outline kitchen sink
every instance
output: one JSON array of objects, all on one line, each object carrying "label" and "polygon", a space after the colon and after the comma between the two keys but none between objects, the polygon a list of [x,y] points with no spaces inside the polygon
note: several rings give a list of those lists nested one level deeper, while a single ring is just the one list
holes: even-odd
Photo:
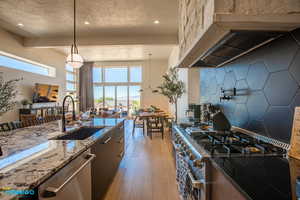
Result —
[{"label": "kitchen sink", "polygon": [[64,134],[66,135],[59,136],[55,138],[52,139],[55,140],[83,140],[91,136],[102,129],[103,128],[90,128],[84,127],[77,130],[73,131],[69,133]]}]

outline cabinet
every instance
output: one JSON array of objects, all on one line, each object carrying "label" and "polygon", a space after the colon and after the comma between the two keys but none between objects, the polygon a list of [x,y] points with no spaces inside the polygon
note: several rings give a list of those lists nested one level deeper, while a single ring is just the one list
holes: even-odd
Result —
[{"label": "cabinet", "polygon": [[92,164],[92,200],[98,200],[103,199],[115,175],[123,155],[124,149],[124,122],[123,122],[112,128],[109,132],[105,134],[105,136],[94,144],[91,149],[91,152],[96,155],[96,159]]}]

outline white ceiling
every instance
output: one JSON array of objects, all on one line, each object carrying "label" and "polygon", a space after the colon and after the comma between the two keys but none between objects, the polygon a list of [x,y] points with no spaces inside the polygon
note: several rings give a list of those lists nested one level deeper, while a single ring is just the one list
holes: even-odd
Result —
[{"label": "white ceiling", "polygon": [[[84,36],[115,35],[127,35],[125,34],[146,35],[177,34],[177,0],[89,0],[77,0],[77,16],[79,35]],[[9,24],[19,30],[12,30],[23,36],[44,37],[71,36],[73,27],[73,0],[0,0],[0,18],[2,23]],[[23,23],[25,27],[17,28],[17,23]],[[152,22],[159,19],[161,23],[157,25]],[[84,21],[89,21],[91,25],[84,25]],[[12,27],[6,27],[9,29]]]},{"label": "white ceiling", "polygon": [[[125,45],[123,46],[117,45],[113,46],[95,46],[91,47],[87,46],[81,46],[79,49],[80,54],[82,55],[85,61],[112,61],[135,60],[144,60],[149,58],[149,53],[152,54],[151,58],[156,59],[163,59],[168,58],[174,46],[175,45]],[[58,47],[54,49],[67,55],[71,52],[69,47]]]},{"label": "white ceiling", "polygon": [[[154,58],[160,58],[169,56],[171,47],[177,43],[178,5],[178,0],[77,0],[77,16],[78,38],[80,48],[80,52],[86,60],[124,60],[143,59],[151,50]],[[69,49],[65,47],[70,45],[72,41],[73,17],[73,0],[0,0],[0,26],[18,35],[24,37],[24,45],[30,47],[35,47],[54,48],[61,52],[68,53]],[[159,20],[160,24],[154,24],[154,20]],[[89,22],[89,26],[84,24],[85,20]],[[17,23],[21,23],[25,26],[19,27]]]}]

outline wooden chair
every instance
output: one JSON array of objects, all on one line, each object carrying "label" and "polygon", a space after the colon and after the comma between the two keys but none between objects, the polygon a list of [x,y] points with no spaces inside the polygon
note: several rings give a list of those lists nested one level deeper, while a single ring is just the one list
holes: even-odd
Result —
[{"label": "wooden chair", "polygon": [[156,116],[158,117],[149,117],[147,120],[147,135],[150,135],[151,140],[152,139],[153,133],[156,132],[160,132],[162,135],[162,139],[164,139],[164,118],[160,116]]},{"label": "wooden chair", "polygon": [[145,124],[143,118],[142,120],[139,116],[135,116],[133,122],[133,129],[132,134],[133,136],[135,132],[135,128],[142,128],[142,132],[144,136],[144,134]]},{"label": "wooden chair", "polygon": [[29,121],[36,120],[36,115],[34,114],[20,114],[20,121]]},{"label": "wooden chair", "polygon": [[8,124],[10,123],[3,123],[1,124],[0,125],[0,130],[1,132],[10,131],[11,129],[10,125]]}]

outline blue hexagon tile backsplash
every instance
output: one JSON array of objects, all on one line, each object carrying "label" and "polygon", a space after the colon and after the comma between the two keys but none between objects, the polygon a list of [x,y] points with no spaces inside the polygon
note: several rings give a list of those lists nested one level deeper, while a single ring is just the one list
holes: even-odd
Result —
[{"label": "blue hexagon tile backsplash", "polygon": [[[294,110],[295,106],[300,106],[300,44],[297,38],[300,38],[300,31],[298,30],[287,34],[280,38],[254,51],[223,67],[215,69],[209,68],[200,68],[200,85],[201,103],[211,102],[220,106],[233,125],[285,142],[289,143],[291,133]],[[219,101],[220,91],[221,87],[227,89],[237,88],[237,94],[232,101]]]}]

